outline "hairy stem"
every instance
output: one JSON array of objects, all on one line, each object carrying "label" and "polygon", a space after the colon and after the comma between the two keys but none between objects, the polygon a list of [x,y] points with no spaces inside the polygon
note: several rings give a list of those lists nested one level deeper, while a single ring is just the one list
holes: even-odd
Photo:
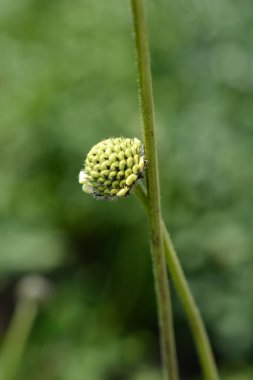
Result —
[{"label": "hairy stem", "polygon": [[144,142],[146,158],[148,162],[147,177],[147,196],[148,212],[151,231],[152,250],[156,295],[157,299],[161,341],[162,356],[164,373],[165,378],[171,380],[178,380],[178,373],[173,324],[172,310],[168,282],[163,240],[162,235],[161,212],[159,182],[156,141],[154,118],[154,112],[151,75],[147,31],[144,4],[144,0],[131,0],[135,43],[136,47],[138,74],[140,104],[143,127]]},{"label": "hairy stem", "polygon": [[[195,343],[199,356],[204,375],[207,380],[218,380],[219,377],[213,354],[207,333],[201,315],[190,290],[187,280],[185,276],[169,234],[163,221],[162,222],[162,230],[166,257],[168,266],[171,273],[176,290],[180,298],[191,328]],[[147,211],[148,211],[148,202],[146,190],[144,188],[142,184],[138,184],[135,189],[135,193]]]}]

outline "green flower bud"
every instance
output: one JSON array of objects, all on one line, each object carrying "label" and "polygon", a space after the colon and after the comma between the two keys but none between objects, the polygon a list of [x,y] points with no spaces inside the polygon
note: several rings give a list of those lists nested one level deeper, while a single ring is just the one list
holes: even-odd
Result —
[{"label": "green flower bud", "polygon": [[134,187],[139,179],[143,177],[143,173],[145,169],[146,165],[144,154],[144,148],[141,142],[136,138],[132,139],[126,138],[110,138],[99,143],[90,150],[85,161],[84,169],[81,170],[79,174],[79,182],[82,186],[83,191],[91,194],[96,198],[100,198],[108,200],[115,199],[122,197],[128,196],[130,189]]}]

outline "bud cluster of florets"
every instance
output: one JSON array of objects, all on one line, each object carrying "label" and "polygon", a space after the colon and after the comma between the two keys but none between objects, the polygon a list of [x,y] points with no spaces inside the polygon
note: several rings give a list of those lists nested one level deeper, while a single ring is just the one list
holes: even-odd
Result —
[{"label": "bud cluster of florets", "polygon": [[111,138],[102,141],[93,147],[88,154],[85,163],[84,169],[80,171],[79,178],[79,183],[81,183],[83,191],[89,193],[97,198],[101,198],[110,200],[129,195],[129,191],[137,183],[138,179],[142,178],[145,167],[144,149],[141,141],[136,138]]}]

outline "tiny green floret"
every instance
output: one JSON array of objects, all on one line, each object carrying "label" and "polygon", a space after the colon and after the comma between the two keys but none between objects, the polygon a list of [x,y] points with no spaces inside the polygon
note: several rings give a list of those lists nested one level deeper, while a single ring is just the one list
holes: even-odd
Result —
[{"label": "tiny green floret", "polygon": [[84,167],[79,174],[79,182],[82,186],[83,191],[90,194],[96,198],[111,200],[128,196],[130,191],[136,184],[140,178],[143,178],[143,174],[146,166],[146,162],[144,154],[144,147],[140,140],[136,138],[111,138],[102,141],[94,146],[87,155]]}]

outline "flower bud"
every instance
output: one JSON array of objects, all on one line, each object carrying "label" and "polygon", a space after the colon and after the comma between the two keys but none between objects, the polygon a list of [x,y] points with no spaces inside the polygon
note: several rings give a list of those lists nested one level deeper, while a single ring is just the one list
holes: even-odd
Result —
[{"label": "flower bud", "polygon": [[83,191],[91,194],[96,198],[100,198],[108,200],[115,199],[125,196],[128,196],[131,188],[134,187],[138,180],[143,177],[143,173],[145,169],[146,165],[144,154],[144,148],[140,140],[136,138],[112,138],[102,141],[93,147],[88,154],[85,163],[84,169],[79,172],[79,182],[82,186]]}]

